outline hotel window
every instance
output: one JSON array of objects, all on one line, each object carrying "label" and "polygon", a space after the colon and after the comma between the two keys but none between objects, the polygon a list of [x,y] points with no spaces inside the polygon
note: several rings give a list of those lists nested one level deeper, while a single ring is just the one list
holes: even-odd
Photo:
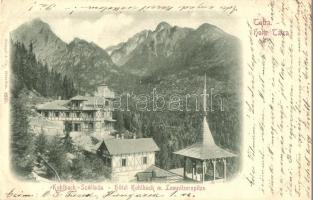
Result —
[{"label": "hotel window", "polygon": [[79,123],[75,123],[74,126],[74,131],[78,132],[81,131],[81,125]]},{"label": "hotel window", "polygon": [[143,164],[147,164],[147,157],[145,157],[147,156],[143,157]]},{"label": "hotel window", "polygon": [[81,115],[81,113],[79,112],[78,113],[77,111],[76,116],[78,119]]},{"label": "hotel window", "polygon": [[48,112],[44,112],[44,116],[47,117],[49,117],[49,113]]},{"label": "hotel window", "polygon": [[66,112],[66,117],[70,117],[70,113],[68,112]]},{"label": "hotel window", "polygon": [[59,117],[59,112],[55,112],[55,117]]},{"label": "hotel window", "polygon": [[122,161],[122,167],[125,167],[127,163],[126,162],[126,158],[123,158]]},{"label": "hotel window", "polygon": [[111,158],[108,158],[107,161],[108,166],[112,167],[111,166]]},{"label": "hotel window", "polygon": [[105,157],[105,165],[109,167],[111,167],[111,158]]},{"label": "hotel window", "polygon": [[88,124],[88,129],[90,130],[94,130],[94,124],[92,122]]},{"label": "hotel window", "polygon": [[107,128],[107,127],[106,123],[102,123],[102,128],[106,130]]},{"label": "hotel window", "polygon": [[65,123],[65,130],[66,132],[70,132],[74,130],[73,129],[72,124],[68,123]]}]

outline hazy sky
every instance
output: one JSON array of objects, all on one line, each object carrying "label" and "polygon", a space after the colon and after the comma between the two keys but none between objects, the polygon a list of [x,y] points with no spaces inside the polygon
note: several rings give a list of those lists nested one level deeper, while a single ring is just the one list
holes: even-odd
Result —
[{"label": "hazy sky", "polygon": [[66,42],[70,42],[73,38],[77,37],[91,42],[92,41],[102,47],[105,48],[119,43],[125,41],[136,33],[146,29],[154,30],[157,25],[162,21],[166,21],[173,26],[175,25],[183,27],[188,27],[195,28],[204,23],[208,23],[216,25],[225,31],[233,35],[238,36],[240,35],[240,28],[235,18],[226,14],[218,14],[214,12],[202,11],[204,12],[156,12],[150,11],[152,12],[133,12],[118,14],[90,13],[75,13],[72,15],[57,15],[49,16],[49,13],[45,16],[40,16],[41,19],[49,24],[56,35]]}]

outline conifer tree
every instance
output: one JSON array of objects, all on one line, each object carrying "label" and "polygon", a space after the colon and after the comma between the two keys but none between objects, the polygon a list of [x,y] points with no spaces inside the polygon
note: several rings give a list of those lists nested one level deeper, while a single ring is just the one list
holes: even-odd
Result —
[{"label": "conifer tree", "polygon": [[34,155],[34,139],[33,141],[34,135],[30,130],[29,125],[27,118],[27,114],[22,102],[17,99],[12,99],[11,104],[11,110],[12,116],[14,120],[11,125],[11,133],[12,131],[11,140],[11,154],[12,166],[16,173],[20,175],[25,176],[29,175],[32,171],[33,167]]}]

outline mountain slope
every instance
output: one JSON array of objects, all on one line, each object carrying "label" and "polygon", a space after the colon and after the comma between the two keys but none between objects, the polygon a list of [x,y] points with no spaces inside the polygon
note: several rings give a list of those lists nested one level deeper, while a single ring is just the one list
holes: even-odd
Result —
[{"label": "mountain slope", "polygon": [[[161,149],[156,159],[156,164],[167,169],[181,166],[180,159],[171,153],[195,142],[200,133],[202,117],[199,111],[201,107],[204,72],[207,76],[207,87],[214,100],[207,105],[214,104],[208,115],[208,119],[211,131],[217,145],[239,152],[240,148],[241,114],[241,100],[240,96],[241,86],[241,51],[240,42],[237,38],[226,33],[217,27],[206,23],[196,29],[176,27],[164,22],[160,23],[154,30],[146,30],[136,34],[127,41],[111,47],[105,51],[96,45],[77,38],[68,44],[57,38],[46,24],[39,21],[29,25],[22,26],[12,33],[12,38],[29,46],[30,41],[34,42],[33,51],[38,59],[47,61],[50,68],[61,72],[74,79],[77,87],[87,92],[92,92],[94,87],[100,81],[106,81],[117,94],[131,94],[129,101],[129,112],[125,107],[115,112],[116,129],[120,131],[127,130],[144,137],[153,137]],[[165,101],[162,112],[153,112],[152,91],[164,97]],[[138,97],[147,96],[147,110],[141,111],[137,109],[146,101],[136,101]],[[171,97],[175,97],[176,109],[170,110]],[[190,94],[187,107],[187,100],[184,99]],[[193,99],[194,94],[199,99]],[[123,101],[128,101],[122,95]],[[222,99],[223,110],[220,104]],[[231,168],[236,165],[230,164]],[[229,172],[237,170],[233,169]]]},{"label": "mountain slope", "polygon": [[19,42],[23,44],[26,48],[30,48],[29,47],[32,42],[33,49],[32,50],[36,56],[37,59],[49,65],[50,69],[55,67],[58,68],[61,60],[68,52],[67,48],[67,44],[60,39],[51,31],[50,26],[46,23],[37,18],[27,23],[23,24],[11,33],[11,39],[15,42]]},{"label": "mountain slope", "polygon": [[132,37],[126,42],[117,45],[114,49],[110,54],[112,59],[117,65],[122,67],[134,74],[145,75],[149,71],[158,68],[163,65],[163,60],[166,59],[171,59],[171,58],[176,50],[177,46],[188,34],[192,30],[188,28],[172,27],[166,22],[161,22],[154,31],[149,30],[145,30],[137,34]]},{"label": "mountain slope", "polygon": [[[23,24],[11,33],[11,39],[15,42],[21,42],[26,48],[31,48],[38,60],[48,65],[50,70],[52,69],[74,79],[76,87],[83,92],[88,92],[93,91],[95,84],[101,82],[106,75],[112,73],[117,73],[114,70],[115,66],[107,52],[95,44],[76,38],[68,44],[64,42],[53,33],[49,25],[39,19],[35,19],[30,22]],[[32,47],[29,45],[32,44]]]},{"label": "mountain slope", "polygon": [[237,79],[240,74],[240,43],[238,39],[226,33],[217,27],[209,24],[203,24],[196,29],[186,28],[182,28],[175,26],[171,26],[165,22],[161,22],[154,31],[146,30],[141,32],[133,36],[127,41],[116,46],[110,47],[112,61],[120,67],[129,73],[138,75],[142,77],[149,76],[153,74],[161,74],[165,75],[171,73],[179,72],[182,70],[189,70],[199,72],[207,71],[208,75],[220,80],[233,78]]},{"label": "mountain slope", "polygon": [[33,50],[38,60],[48,64],[49,68],[64,73],[68,76],[74,78],[75,84],[80,90],[89,92],[94,89],[94,85],[104,80],[113,79],[119,79],[120,74],[137,77],[136,79],[148,79],[153,75],[164,76],[175,73],[190,73],[203,74],[204,71],[213,78],[219,80],[230,80],[239,81],[240,71],[240,43],[238,39],[224,32],[220,29],[210,24],[204,24],[195,29],[172,26],[165,22],[161,22],[154,30],[145,30],[136,34],[128,40],[115,46],[109,47],[106,51],[96,45],[77,38],[67,44],[57,37],[51,30],[48,24],[38,19],[36,19],[28,23],[24,24],[12,32],[11,36],[13,41],[18,41],[29,47],[29,43],[33,43]]}]

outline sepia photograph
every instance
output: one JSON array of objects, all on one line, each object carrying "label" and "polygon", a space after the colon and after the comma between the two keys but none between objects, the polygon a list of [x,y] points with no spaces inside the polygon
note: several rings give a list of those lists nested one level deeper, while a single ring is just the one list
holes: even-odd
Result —
[{"label": "sepia photograph", "polygon": [[[129,20],[117,28],[122,32],[116,33],[116,28],[112,27],[112,42],[100,37],[95,39],[91,33],[86,40],[83,33],[75,33],[75,37],[68,42],[63,40],[64,36],[68,41],[67,29],[53,28],[49,21],[56,27],[65,21],[52,19],[47,21],[37,18],[25,22],[10,33],[11,57],[11,106],[11,165],[14,172],[19,178],[31,181],[71,181],[160,182],[222,182],[233,178],[240,169],[241,115],[241,44],[238,38],[219,27],[204,21],[200,15],[195,17],[193,26],[183,25],[150,19],[142,20],[142,16],[131,13],[118,20]],[[98,24],[116,16],[89,16],[90,24]],[[85,31],[80,20],[69,18],[65,19],[74,26],[76,30]],[[175,22],[175,15],[167,15],[168,19]],[[163,13],[155,13],[160,19]],[[104,34],[111,34],[108,29]],[[95,28],[102,29],[104,25]]]},{"label": "sepia photograph", "polygon": [[0,200],[173,200],[234,200],[311,199],[312,113],[311,35],[312,23],[311,2],[307,0],[288,1],[284,0],[258,0],[250,1],[152,0],[113,1],[107,0],[0,0],[0,130],[1,134],[0,157]]}]

